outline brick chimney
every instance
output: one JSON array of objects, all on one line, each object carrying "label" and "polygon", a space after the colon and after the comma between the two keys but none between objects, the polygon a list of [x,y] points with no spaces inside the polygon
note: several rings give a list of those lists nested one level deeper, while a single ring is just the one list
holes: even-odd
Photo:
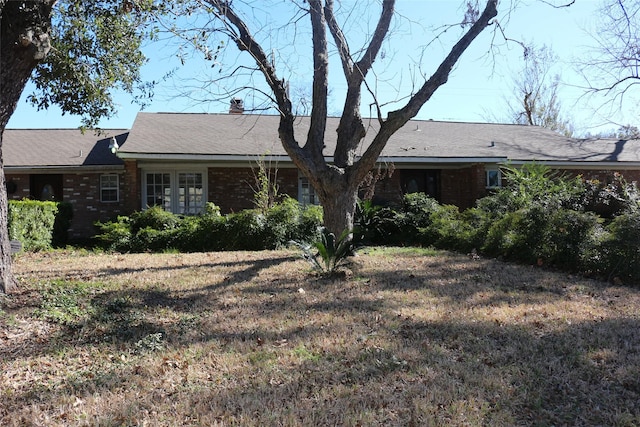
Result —
[{"label": "brick chimney", "polygon": [[229,114],[243,114],[244,110],[243,100],[239,98],[232,98],[230,102],[230,105]]}]

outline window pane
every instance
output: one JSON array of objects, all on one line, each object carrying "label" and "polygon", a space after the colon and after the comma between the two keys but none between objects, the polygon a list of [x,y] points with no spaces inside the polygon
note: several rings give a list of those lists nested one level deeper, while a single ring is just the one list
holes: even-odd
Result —
[{"label": "window pane", "polygon": [[319,202],[315,194],[314,188],[306,177],[299,177],[299,201],[303,206],[311,204],[314,205],[319,203]]},{"label": "window pane", "polygon": [[487,187],[499,187],[500,185],[500,171],[498,170],[488,170],[486,174],[487,176],[487,181],[486,183]]},{"label": "window pane", "polygon": [[178,173],[178,191],[179,195],[178,202],[178,213],[190,215],[197,214],[203,210],[204,206],[202,175],[201,173]]},{"label": "window pane", "polygon": [[101,175],[100,180],[100,197],[102,202],[113,202],[118,201],[118,175],[114,174],[109,174],[107,175]]},{"label": "window pane", "polygon": [[150,207],[155,206],[160,206],[165,210],[171,211],[171,196],[170,173],[148,173],[146,176],[146,206]]}]

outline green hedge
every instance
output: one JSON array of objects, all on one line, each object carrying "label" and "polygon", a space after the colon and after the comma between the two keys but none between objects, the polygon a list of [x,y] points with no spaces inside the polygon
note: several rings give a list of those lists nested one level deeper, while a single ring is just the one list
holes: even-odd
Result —
[{"label": "green hedge", "polygon": [[156,252],[170,250],[179,250],[185,252],[231,250],[255,250],[272,249],[287,245],[291,240],[300,241],[314,241],[318,236],[318,230],[322,223],[322,208],[317,206],[303,207],[294,199],[287,198],[270,208],[264,213],[259,210],[252,209],[221,216],[219,207],[209,202],[201,215],[183,217],[166,212],[159,207],[154,207],[133,214],[129,217],[121,216],[114,221],[96,224],[100,231],[96,237],[98,244],[107,250],[123,252]]},{"label": "green hedge", "polygon": [[8,219],[9,239],[18,240],[22,243],[24,251],[35,251],[48,249],[54,246],[66,244],[66,238],[71,218],[72,212],[70,205],[66,203],[62,203],[26,200],[16,201],[11,200],[8,204]]}]

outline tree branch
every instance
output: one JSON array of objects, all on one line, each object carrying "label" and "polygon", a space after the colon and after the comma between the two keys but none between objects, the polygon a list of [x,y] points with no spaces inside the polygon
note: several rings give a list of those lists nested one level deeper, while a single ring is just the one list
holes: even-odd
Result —
[{"label": "tree branch", "polygon": [[[355,157],[354,151],[366,133],[360,114],[360,109],[362,85],[366,78],[388,32],[395,8],[395,0],[384,0],[381,14],[370,42],[363,56],[355,65],[351,73],[346,75],[348,86],[343,112],[337,131],[338,135],[338,141],[334,155],[335,164],[339,167],[345,167],[353,164]],[[330,7],[333,3],[329,1],[326,7]]]},{"label": "tree branch", "polygon": [[221,22],[225,24],[229,30],[229,35],[236,44],[239,50],[248,52],[254,59],[269,86],[273,92],[276,100],[280,115],[279,135],[285,149],[292,159],[303,157],[303,152],[294,137],[294,118],[291,102],[287,93],[285,82],[278,78],[274,67],[266,54],[249,30],[245,22],[230,6],[230,2],[222,0],[204,0],[214,8]]},{"label": "tree branch", "polygon": [[[380,130],[361,158],[358,162],[367,165],[373,165],[390,137],[409,120],[417,115],[420,109],[431,97],[439,87],[446,83],[453,68],[463,53],[483,30],[492,24],[492,20],[497,14],[497,6],[498,0],[488,0],[485,9],[477,20],[454,46],[435,72],[409,100],[405,106],[397,110],[388,113],[387,120],[382,123]],[[363,179],[367,168],[359,167],[355,179]]]},{"label": "tree branch", "polygon": [[322,153],[326,128],[327,114],[328,72],[329,65],[328,60],[328,51],[325,24],[326,26],[326,22],[321,0],[309,0],[312,29],[313,53],[314,68],[313,81],[312,106],[310,127],[306,143],[304,149],[309,152],[316,165],[324,164],[324,157]]}]

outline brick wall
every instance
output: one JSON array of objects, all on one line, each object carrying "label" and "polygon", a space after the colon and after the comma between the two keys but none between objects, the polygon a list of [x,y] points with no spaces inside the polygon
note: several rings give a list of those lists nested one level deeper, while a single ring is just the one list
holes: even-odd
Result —
[{"label": "brick wall", "polygon": [[570,170],[565,170],[566,173],[571,176],[575,176],[580,175],[586,179],[596,179],[602,182],[607,183],[612,181],[613,176],[616,172],[621,174],[628,183],[635,182],[640,184],[640,170],[622,170],[618,171],[608,170],[576,170],[572,169]]},{"label": "brick wall", "polygon": [[486,181],[484,165],[480,164],[476,164],[469,167],[458,169],[443,169],[441,172],[441,203],[454,205],[464,209],[474,206],[476,200],[482,197],[486,194]]},{"label": "brick wall", "polygon": [[16,191],[12,194],[8,194],[8,199],[13,200],[19,200],[29,198],[30,194],[30,181],[29,174],[14,174],[6,173],[6,182],[14,182],[16,185]]},{"label": "brick wall", "polygon": [[[251,187],[256,188],[255,175],[257,171],[250,168],[232,168],[212,167],[208,169],[208,201],[213,203],[221,208],[222,213],[236,212],[254,207],[254,191]],[[297,199],[298,187],[298,169],[288,168],[277,170],[277,182],[279,189],[279,194],[283,195],[286,194]]]},{"label": "brick wall", "polygon": [[[440,170],[439,184],[440,203],[445,204],[452,204],[458,206],[462,209],[474,206],[476,199],[483,197],[486,193],[486,182],[484,164],[477,164],[469,167],[454,169],[444,169]],[[401,170],[396,170],[391,176],[377,182],[373,201],[378,204],[391,205],[398,204],[402,202],[401,174]]]},{"label": "brick wall", "polygon": [[[70,173],[62,174],[63,186],[62,200],[73,204],[73,217],[69,233],[69,241],[76,241],[85,240],[95,234],[96,230],[94,225],[95,221],[106,221],[112,219],[116,216],[129,213],[124,207],[123,198],[125,191],[124,174],[120,172],[119,177],[120,202],[100,202],[100,177],[103,172],[94,172],[92,173]],[[30,174],[12,174],[6,176],[7,182],[12,181],[16,184],[16,192],[10,195],[8,199],[17,200],[30,198]]]},{"label": "brick wall", "polygon": [[141,181],[141,173],[136,160],[125,160],[124,163],[125,170],[123,178],[121,181],[123,182],[122,200],[125,211],[129,213],[142,210]]},{"label": "brick wall", "polygon": [[119,186],[120,202],[101,202],[100,197],[100,177],[103,173],[89,173],[63,174],[63,200],[72,204],[74,214],[69,232],[69,240],[83,240],[91,236],[95,235],[96,231],[94,224],[97,221],[105,221],[113,219],[118,215],[130,213],[124,210],[123,195],[125,195],[123,173],[119,172]]}]

